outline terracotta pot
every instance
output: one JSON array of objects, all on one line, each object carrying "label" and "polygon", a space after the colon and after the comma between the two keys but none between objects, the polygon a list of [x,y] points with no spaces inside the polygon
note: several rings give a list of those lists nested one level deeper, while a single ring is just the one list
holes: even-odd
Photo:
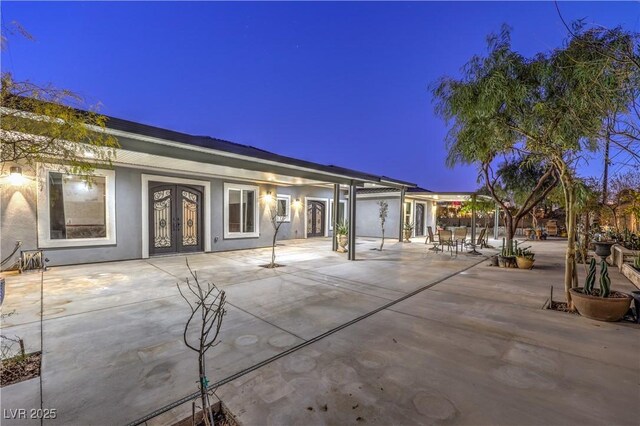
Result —
[{"label": "terracotta pot", "polygon": [[604,298],[596,296],[586,295],[583,292],[583,287],[570,289],[571,298],[576,308],[581,315],[595,320],[615,322],[620,320],[628,310],[632,300],[631,296],[623,293],[615,292],[626,297],[610,297]]},{"label": "terracotta pot", "polygon": [[404,242],[411,242],[410,240],[412,232],[412,230],[404,230]]},{"label": "terracotta pot", "polygon": [[516,258],[516,262],[519,269],[532,269],[535,261],[534,259],[529,259],[523,256],[517,256]]},{"label": "terracotta pot", "polygon": [[338,238],[338,243],[339,249],[338,247],[338,252],[347,252],[347,250],[346,248],[348,244],[348,239],[347,235],[341,235],[343,234],[339,235],[338,234],[337,240]]}]

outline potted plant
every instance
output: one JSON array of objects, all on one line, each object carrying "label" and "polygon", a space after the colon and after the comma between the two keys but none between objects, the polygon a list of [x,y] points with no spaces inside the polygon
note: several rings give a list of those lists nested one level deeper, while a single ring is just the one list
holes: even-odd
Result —
[{"label": "potted plant", "polygon": [[339,222],[336,227],[336,236],[338,244],[338,248],[337,251],[342,253],[347,252],[348,238],[349,228],[347,222]]},{"label": "potted plant", "polygon": [[516,248],[516,262],[519,269],[532,269],[535,261],[534,259],[535,255],[530,249],[530,247],[523,248]]},{"label": "potted plant", "polygon": [[632,299],[632,297],[624,293],[610,290],[611,281],[608,275],[608,267],[604,258],[601,262],[601,268],[599,282],[599,289],[594,289],[596,274],[596,260],[592,258],[590,264],[584,287],[574,288],[570,289],[571,299],[579,313],[583,316],[593,319],[603,321],[617,321],[621,319],[629,309]]},{"label": "potted plant", "polygon": [[542,238],[543,229],[542,226],[539,226],[535,231],[536,239],[541,240]]},{"label": "potted plant", "polygon": [[[502,246],[501,251],[498,257],[498,266],[505,268],[517,268],[516,257],[514,256],[514,252],[512,244],[514,242],[510,241],[508,245],[503,237],[503,242]],[[517,248],[517,241],[516,243],[516,250]]]},{"label": "potted plant", "polygon": [[404,227],[403,225],[404,242],[411,242],[410,239],[411,238],[414,227],[413,223],[405,222]]}]

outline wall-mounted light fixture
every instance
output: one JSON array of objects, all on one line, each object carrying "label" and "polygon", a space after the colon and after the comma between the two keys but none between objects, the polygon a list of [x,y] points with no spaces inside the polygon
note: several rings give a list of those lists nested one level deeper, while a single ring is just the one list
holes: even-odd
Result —
[{"label": "wall-mounted light fixture", "polygon": [[293,201],[293,206],[295,209],[299,209],[300,208],[302,204],[300,198],[296,198],[294,202]]},{"label": "wall-mounted light fixture", "polygon": [[13,166],[11,167],[10,168],[10,172],[8,178],[9,184],[14,186],[18,186],[23,185],[26,181],[27,180],[25,176],[23,176],[22,169],[21,167],[17,166]]},{"label": "wall-mounted light fixture", "polygon": [[268,191],[264,197],[265,202],[269,204],[273,201],[273,196],[271,191]]}]

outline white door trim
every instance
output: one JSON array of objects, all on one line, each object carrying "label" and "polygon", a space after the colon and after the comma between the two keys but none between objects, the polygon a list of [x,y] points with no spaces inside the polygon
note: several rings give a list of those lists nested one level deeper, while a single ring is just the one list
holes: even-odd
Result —
[{"label": "white door trim", "polygon": [[304,238],[308,238],[307,225],[308,221],[307,212],[307,207],[308,201],[319,201],[325,203],[325,229],[324,236],[327,237],[329,236],[329,231],[328,227],[329,223],[328,213],[329,207],[329,198],[305,197],[304,214]]},{"label": "white door trim", "polygon": [[149,258],[149,206],[148,195],[149,181],[204,186],[204,198],[203,202],[204,206],[204,229],[203,233],[204,241],[204,252],[211,252],[211,182],[198,180],[180,178],[168,176],[163,176],[146,174],[142,174],[142,188],[141,192],[142,206],[142,259]]}]

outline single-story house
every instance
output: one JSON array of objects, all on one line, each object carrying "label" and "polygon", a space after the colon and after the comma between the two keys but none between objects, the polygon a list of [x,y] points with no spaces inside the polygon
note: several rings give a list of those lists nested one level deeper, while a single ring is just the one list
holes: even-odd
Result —
[{"label": "single-story house", "polygon": [[[60,265],[146,258],[150,256],[189,252],[209,252],[270,246],[273,234],[270,212],[277,208],[278,220],[284,221],[277,239],[332,237],[334,225],[341,222],[356,223],[350,230],[350,259],[355,259],[355,235],[368,235],[369,221],[377,219],[358,216],[354,195],[358,188],[391,188],[403,194],[417,186],[409,182],[329,165],[324,165],[276,154],[252,147],[209,137],[191,135],[111,117],[106,130],[120,142],[112,168],[96,170],[94,182],[90,185],[78,177],[65,175],[52,166],[38,167],[38,174],[20,185],[3,182],[0,201],[1,258],[14,251],[17,241],[22,241],[21,250],[44,249],[51,265]],[[431,203],[411,199],[412,209],[424,209],[426,225],[431,214]],[[363,199],[364,216],[370,215],[367,199]],[[11,258],[3,267],[8,268],[14,263]],[[23,173],[18,164],[14,172]],[[394,214],[400,215],[399,203]]]}]

